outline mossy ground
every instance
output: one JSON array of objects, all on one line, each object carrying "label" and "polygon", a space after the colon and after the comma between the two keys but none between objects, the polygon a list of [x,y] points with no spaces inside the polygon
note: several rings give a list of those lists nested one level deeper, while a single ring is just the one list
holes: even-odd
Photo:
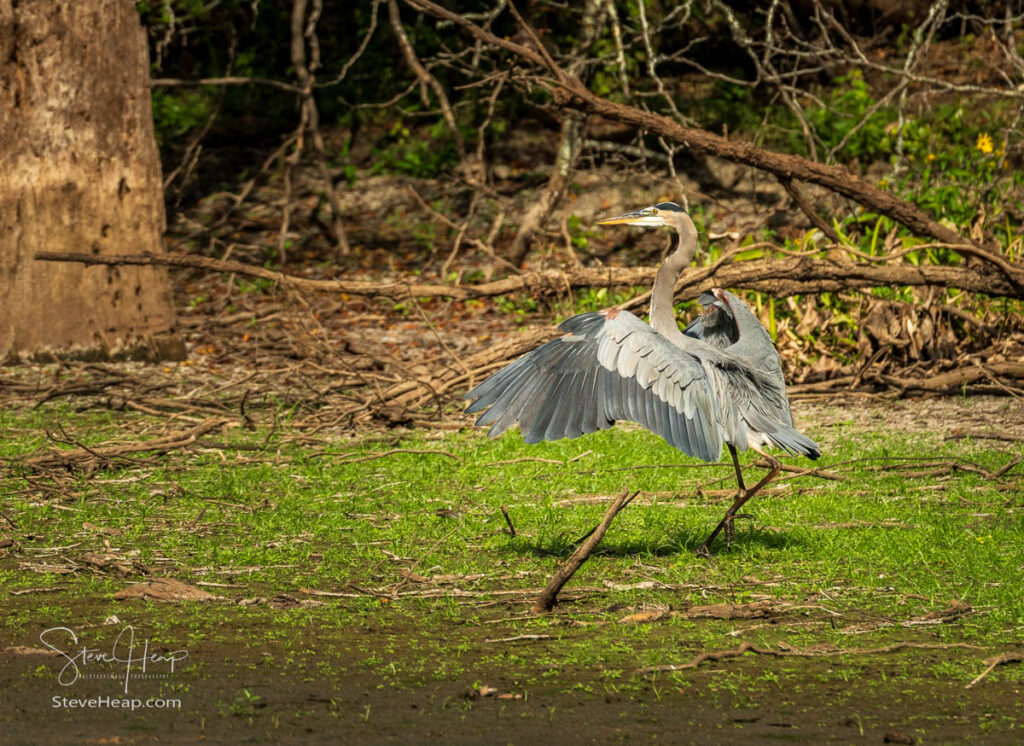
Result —
[{"label": "mossy ground", "polygon": [[[734,739],[877,740],[891,730],[932,743],[981,736],[1011,742],[1021,739],[1024,666],[1007,663],[967,690],[990,656],[1020,649],[1024,618],[1021,465],[992,476],[1022,452],[1021,442],[954,438],[956,418],[943,430],[887,426],[885,405],[873,405],[873,418],[851,417],[848,402],[816,407],[800,424],[824,446],[818,466],[841,480],[795,475],[750,502],[732,547],[705,561],[692,553],[726,508],[726,499],[698,494],[731,486],[730,465],[699,466],[645,431],[621,427],[578,440],[525,446],[516,433],[493,441],[469,429],[299,443],[283,421],[274,431],[232,432],[210,446],[53,483],[23,472],[16,457],[43,447],[58,424],[86,445],[145,428],[144,416],[80,414],[60,404],[0,415],[6,469],[3,536],[14,541],[0,560],[3,607],[0,646],[41,647],[40,632],[60,625],[75,631],[81,645],[107,652],[126,624],[155,649],[189,651],[172,677],[131,680],[132,696],[181,698],[181,711],[54,708],[52,698],[118,693],[110,679],[57,682],[62,657],[4,653],[2,726],[19,742],[74,740],[114,734],[129,741],[188,741],[203,733],[213,740],[480,741],[663,739],[704,742]],[[530,617],[532,594],[603,514],[611,497],[626,488],[642,491],[565,590],[566,601],[550,616]],[[225,602],[175,604],[114,600],[113,593],[143,578],[138,565],[225,597]],[[743,642],[774,651],[861,650],[909,642],[919,646],[886,653],[801,658],[749,654],[674,672],[641,673],[641,667],[687,662],[703,652],[733,648]],[[692,605],[776,601],[776,613],[756,619],[690,619],[683,613]],[[85,559],[98,554],[130,569],[97,568]],[[123,672],[123,665],[93,662],[81,671]],[[643,611],[664,612],[634,624],[620,621]],[[506,506],[518,534],[509,537],[501,506]],[[1007,399],[1006,418],[1020,417],[1021,408]],[[971,610],[944,614],[957,601]]]}]

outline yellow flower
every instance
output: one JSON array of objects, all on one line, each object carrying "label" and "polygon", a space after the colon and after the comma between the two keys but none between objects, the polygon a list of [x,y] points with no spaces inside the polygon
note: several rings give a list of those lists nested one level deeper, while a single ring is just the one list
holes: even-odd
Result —
[{"label": "yellow flower", "polygon": [[988,154],[993,153],[993,142],[991,136],[986,133],[980,133],[977,138],[976,144],[976,148],[983,153]]},{"label": "yellow flower", "polygon": [[927,160],[930,161],[934,161],[936,158],[935,154],[929,153],[927,156]]}]

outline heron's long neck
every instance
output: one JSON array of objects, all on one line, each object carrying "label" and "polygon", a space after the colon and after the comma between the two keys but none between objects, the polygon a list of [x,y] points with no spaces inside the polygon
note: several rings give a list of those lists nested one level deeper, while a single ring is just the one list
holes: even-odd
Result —
[{"label": "heron's long neck", "polygon": [[652,291],[650,317],[651,326],[662,335],[673,340],[683,336],[676,322],[673,302],[675,284],[680,274],[691,262],[694,256],[696,247],[696,231],[688,221],[689,225],[681,228],[676,249],[664,262],[658,270]]}]

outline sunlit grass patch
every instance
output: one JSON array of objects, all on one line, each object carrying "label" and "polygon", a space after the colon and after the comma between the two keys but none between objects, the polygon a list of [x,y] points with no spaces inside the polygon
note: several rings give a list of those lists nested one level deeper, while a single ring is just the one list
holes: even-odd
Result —
[{"label": "sunlit grass patch", "polygon": [[[702,651],[733,648],[742,643],[773,649],[865,649],[905,642],[978,647],[908,650],[885,657],[876,686],[963,685],[981,671],[980,660],[1020,639],[1024,607],[1017,580],[1024,565],[1019,466],[991,477],[1022,451],[1019,444],[945,438],[933,431],[892,433],[881,416],[876,427],[855,426],[836,409],[827,425],[800,423],[824,448],[820,462],[784,461],[839,476],[839,480],[792,473],[745,506],[735,544],[708,561],[692,554],[727,508],[732,466],[695,463],[640,428],[620,427],[579,439],[525,446],[517,432],[492,441],[476,430],[408,433],[303,447],[282,432],[231,432],[193,450],[50,483],[12,470],[3,509],[17,528],[2,527],[18,543],[0,562],[7,615],[3,629],[10,640],[33,636],[42,623],[70,616],[96,624],[113,614],[195,645],[233,644],[270,652],[307,676],[371,675],[389,689],[500,676],[503,688],[523,692],[545,688],[588,696],[654,696],[651,686],[680,691],[694,685],[693,671],[640,676],[639,668],[689,661]],[[840,656],[827,661],[781,658],[734,661],[704,694],[737,703],[863,676],[864,658]],[[226,602],[159,607],[111,598],[126,583],[144,578],[91,568],[83,559],[89,553],[131,558],[155,574],[199,584]],[[599,521],[612,498],[626,488],[641,491],[563,592],[564,601],[553,616],[529,617],[529,602],[574,544]],[[43,448],[54,415],[83,443],[122,437],[109,419],[45,407],[30,415],[4,415],[17,440],[3,444],[7,458]],[[750,618],[688,618],[692,606],[760,604],[766,600],[773,612]],[[990,673],[992,682],[1018,682],[1021,672],[1010,665]],[[334,662],[307,665],[314,646]],[[507,509],[517,535],[510,536],[501,506]]]}]

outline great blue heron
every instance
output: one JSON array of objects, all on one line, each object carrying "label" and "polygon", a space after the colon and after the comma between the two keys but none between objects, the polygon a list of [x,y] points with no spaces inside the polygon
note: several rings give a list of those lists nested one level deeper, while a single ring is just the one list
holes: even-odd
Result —
[{"label": "great blue heron", "polygon": [[[820,454],[815,444],[778,413],[788,409],[783,381],[731,351],[683,334],[676,322],[673,301],[675,281],[693,259],[697,245],[697,230],[685,209],[667,201],[616,217],[597,221],[599,225],[625,224],[674,227],[679,237],[676,249],[666,257],[657,273],[652,293],[649,325],[627,311],[613,308],[573,316],[558,327],[566,334],[535,349],[506,366],[467,393],[468,413],[484,411],[475,424],[491,426],[488,434],[495,438],[518,421],[526,443],[575,437],[612,426],[618,419],[636,422],[659,435],[676,448],[705,462],[719,461],[723,441],[729,445],[739,477],[736,451],[771,443],[791,453]],[[713,538],[734,516],[736,503],[698,552],[706,554]]]}]

